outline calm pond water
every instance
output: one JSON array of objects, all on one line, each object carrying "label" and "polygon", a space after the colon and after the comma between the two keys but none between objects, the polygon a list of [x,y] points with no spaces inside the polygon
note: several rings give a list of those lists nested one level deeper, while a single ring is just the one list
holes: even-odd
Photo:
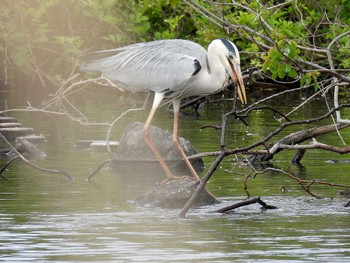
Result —
[{"label": "calm pond water", "polygon": [[[178,210],[136,206],[132,200],[140,193],[155,183],[151,178],[145,178],[142,174],[130,176],[125,174],[111,174],[106,166],[88,182],[84,179],[100,162],[108,158],[108,154],[76,149],[73,143],[79,139],[106,139],[107,126],[83,126],[66,118],[31,112],[12,112],[7,114],[15,117],[26,126],[33,127],[36,133],[47,136],[47,143],[38,145],[48,156],[34,162],[46,168],[63,169],[75,177],[73,181],[66,180],[64,176],[42,173],[20,162],[15,162],[3,173],[7,180],[0,180],[0,262],[49,262],[220,262],[350,262],[350,237],[349,208],[343,206],[349,200],[336,194],[341,188],[318,186],[312,187],[312,191],[324,197],[318,200],[305,193],[297,183],[284,175],[272,172],[259,175],[248,182],[251,196],[260,196],[266,203],[279,207],[275,210],[261,211],[258,204],[239,208],[233,213],[223,215],[212,211],[245,199],[242,172],[249,172],[249,167],[236,167],[234,156],[227,157],[208,184],[208,188],[223,202],[214,206],[192,208],[184,219],[178,218]],[[292,166],[289,162],[294,153],[290,151],[284,151],[277,155],[272,163],[275,167],[284,169],[306,179],[315,179],[350,185],[350,164],[346,162],[330,162],[330,160],[346,160],[350,157],[314,150],[306,153],[302,161],[303,167]],[[142,107],[143,100],[137,93],[131,96],[106,89],[89,89],[69,98],[90,122],[111,122],[122,112],[131,107]],[[198,116],[187,109],[181,118],[181,135],[188,139],[201,152],[218,150],[220,145],[218,130],[198,128],[205,124],[219,124],[221,114],[230,109],[229,102],[204,106]],[[262,109],[248,117],[249,128],[244,127],[238,120],[231,120],[228,128],[227,147],[234,148],[255,142],[278,126],[272,113]],[[112,139],[118,140],[127,123],[134,121],[143,121],[148,114],[146,110],[129,113],[116,124],[112,133]],[[301,102],[302,93],[286,95],[267,103],[285,113]],[[290,116],[294,119],[321,115],[325,108],[321,97]],[[29,106],[15,94],[1,94],[0,108],[25,108]],[[154,124],[163,128],[172,130],[172,112],[162,108],[157,114]],[[320,142],[342,146],[336,134],[319,137]],[[262,94],[249,92],[250,101],[256,101]],[[341,132],[346,142],[350,143],[350,133]],[[283,132],[279,138],[297,129],[293,127]],[[214,158],[205,158],[207,170]],[[9,159],[0,157],[1,168]],[[288,191],[281,192],[282,187]]]}]

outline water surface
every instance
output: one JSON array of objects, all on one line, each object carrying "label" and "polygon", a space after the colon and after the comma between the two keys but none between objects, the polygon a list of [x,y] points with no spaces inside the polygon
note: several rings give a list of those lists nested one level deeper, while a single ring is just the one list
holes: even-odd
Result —
[{"label": "water surface", "polygon": [[[105,126],[86,127],[62,117],[55,117],[40,113],[14,112],[10,114],[26,125],[34,128],[37,134],[44,134],[49,142],[37,146],[48,155],[44,159],[34,161],[45,168],[63,169],[74,176],[74,181],[67,181],[64,176],[47,174],[36,170],[20,162],[13,163],[4,174],[7,180],[0,180],[0,261],[9,262],[31,261],[38,262],[56,261],[75,262],[258,262],[346,262],[350,260],[350,236],[349,209],[342,206],[349,200],[336,194],[341,188],[314,186],[311,191],[325,198],[317,199],[305,193],[297,183],[285,175],[271,172],[259,175],[249,181],[249,191],[252,196],[260,196],[266,203],[279,207],[275,210],[261,211],[259,205],[244,206],[232,213],[224,215],[214,212],[218,208],[246,199],[243,187],[243,173],[249,171],[248,167],[237,167],[234,156],[227,157],[208,184],[208,188],[223,201],[218,205],[191,209],[184,220],[177,217],[179,211],[149,207],[139,207],[132,202],[135,196],[154,184],[153,178],[146,178],[141,174],[130,176],[122,172],[113,174],[105,167],[88,182],[84,179],[100,162],[108,158],[108,154],[76,149],[73,142],[78,139],[105,139],[107,130]],[[292,166],[289,162],[294,153],[287,150],[277,155],[272,163],[275,167],[284,169],[306,179],[315,179],[350,185],[349,163],[345,162],[329,162],[329,160],[344,160],[350,157],[316,150],[308,151],[302,161],[303,167]],[[199,151],[216,151],[220,148],[219,131],[212,129],[198,129],[205,124],[220,124],[221,114],[231,108],[230,104],[214,104],[203,108],[198,116],[188,109],[181,117],[181,135],[190,140]],[[96,90],[71,99],[91,122],[111,122],[122,112],[131,107],[140,107],[144,101],[136,95],[135,102],[127,95],[123,98],[114,92],[105,90],[103,96],[97,96]],[[273,114],[267,111],[259,111],[252,114],[247,120],[250,126],[246,127],[236,120],[230,120],[226,147],[233,148],[257,141],[278,126]],[[132,121],[144,121],[148,110],[129,113],[113,127],[112,138],[118,140],[126,124]],[[300,103],[300,94],[293,96],[286,96],[269,103],[283,111]],[[294,118],[311,117],[325,109],[320,99],[292,116]],[[171,112],[164,108],[157,113],[154,124],[171,131],[172,123]],[[336,135],[319,137],[319,141],[341,146]],[[13,107],[26,107],[25,102],[16,101],[7,96],[6,103]],[[294,131],[293,127],[280,134],[279,138]],[[214,159],[205,157],[207,169]],[[350,141],[350,134],[342,132],[345,140]],[[2,156],[0,165],[8,160]]]}]

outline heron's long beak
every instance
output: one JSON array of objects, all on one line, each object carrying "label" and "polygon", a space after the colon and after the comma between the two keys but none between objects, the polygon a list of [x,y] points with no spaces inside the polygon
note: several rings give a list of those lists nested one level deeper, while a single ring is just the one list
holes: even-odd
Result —
[{"label": "heron's long beak", "polygon": [[247,103],[245,88],[241,72],[239,64],[232,63],[230,60],[229,62],[231,69],[230,71],[229,69],[230,78],[231,76],[232,81],[237,83],[237,88],[238,95],[240,99],[243,104]]}]

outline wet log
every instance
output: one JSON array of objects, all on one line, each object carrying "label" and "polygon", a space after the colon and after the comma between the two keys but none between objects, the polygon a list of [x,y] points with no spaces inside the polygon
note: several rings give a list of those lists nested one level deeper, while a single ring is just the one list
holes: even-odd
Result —
[{"label": "wet log", "polygon": [[265,211],[271,209],[277,209],[277,207],[272,205],[269,205],[265,202],[260,199],[260,197],[257,197],[252,199],[241,201],[236,203],[219,209],[214,212],[223,213],[228,213],[235,209],[239,208],[240,207],[249,205],[257,203],[261,205],[261,209]]},{"label": "wet log", "polygon": [[[143,194],[134,200],[136,204],[144,206],[144,205],[156,207],[167,208],[182,208],[191,197],[197,188],[198,184],[193,178],[185,176],[187,177],[182,177],[176,180],[165,181],[156,185],[144,194]],[[194,204],[195,206],[212,205],[221,202],[217,199],[205,189],[203,189],[196,200]]]},{"label": "wet log", "polygon": [[[327,125],[299,131],[290,134],[286,136],[273,145],[268,146],[268,150],[272,152],[265,154],[254,154],[248,157],[247,156],[248,161],[252,164],[259,162],[265,162],[273,159],[274,155],[278,153],[284,149],[283,147],[278,147],[281,145],[295,145],[319,136],[322,135],[346,128],[350,127],[350,124],[346,123],[340,123],[336,125]],[[299,155],[295,156],[295,160],[299,164],[305,152],[300,152]],[[342,152],[336,151],[340,153]],[[299,147],[302,148],[302,146]]]},{"label": "wet log", "polygon": [[251,199],[238,202],[233,204],[219,209],[214,212],[223,213],[227,213],[231,211],[240,207],[249,205],[257,203],[257,199],[259,198],[255,198]]}]

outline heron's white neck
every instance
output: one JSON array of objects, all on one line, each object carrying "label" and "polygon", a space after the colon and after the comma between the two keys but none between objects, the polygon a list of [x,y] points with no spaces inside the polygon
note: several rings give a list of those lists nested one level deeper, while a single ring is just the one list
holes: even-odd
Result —
[{"label": "heron's white neck", "polygon": [[226,76],[225,63],[228,63],[223,51],[220,49],[222,49],[222,45],[218,45],[217,42],[213,41],[208,47],[207,57],[208,61],[208,71],[205,80],[207,88],[210,88],[213,93],[217,90],[221,89],[226,79]]}]

